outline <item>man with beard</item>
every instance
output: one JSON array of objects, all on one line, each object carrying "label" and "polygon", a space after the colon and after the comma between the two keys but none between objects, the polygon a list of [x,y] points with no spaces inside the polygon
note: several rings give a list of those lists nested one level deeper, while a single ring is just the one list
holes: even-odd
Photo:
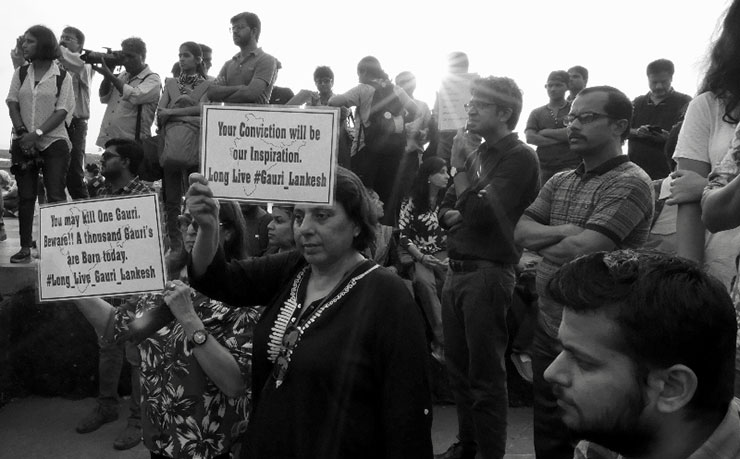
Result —
[{"label": "man with beard", "polygon": [[544,371],[561,351],[556,338],[562,315],[562,305],[550,298],[545,288],[549,280],[562,264],[584,254],[617,248],[639,248],[647,239],[653,211],[653,192],[649,176],[622,153],[622,145],[628,134],[632,112],[631,101],[620,91],[607,85],[583,89],[576,98],[566,119],[570,148],[582,158],[582,163],[574,170],[557,173],[544,185],[537,198],[525,212],[515,228],[515,241],[521,246],[540,253],[544,258],[537,266],[536,287],[538,295],[539,316],[532,348],[532,364],[534,376],[534,436],[535,450],[538,457],[557,458],[573,458],[573,447],[566,428],[560,418],[552,386],[543,379]]},{"label": "man with beard", "polygon": [[240,47],[240,52],[224,64],[217,77],[216,84],[210,87],[207,94],[210,100],[216,102],[268,104],[275,81],[277,77],[278,63],[274,57],[266,53],[257,45],[261,31],[261,21],[255,13],[243,12],[232,17],[230,30],[232,34],[234,44]]},{"label": "man with beard", "polygon": [[734,361],[737,326],[733,304],[722,283],[705,273],[693,262],[657,252],[622,250],[587,255],[565,265],[552,279],[548,288],[549,296],[565,306],[558,336],[562,350],[545,372],[544,378],[553,385],[563,421],[577,438],[586,440],[577,445],[575,457],[588,459],[625,457],[636,458],[740,458],[740,422],[738,402],[733,400]]},{"label": "man with beard", "polygon": [[[141,441],[140,382],[140,355],[136,346],[130,342],[118,344],[100,339],[99,344],[99,393],[96,405],[92,412],[80,421],[76,429],[78,433],[87,433],[96,430],[104,424],[118,419],[118,386],[124,354],[131,365],[131,384],[130,415],[125,429],[118,435],[113,445],[115,449],[122,450],[132,448]],[[99,189],[98,197],[107,197],[154,192],[135,175],[143,158],[143,152],[140,145],[131,140],[115,138],[107,141],[102,156],[102,174],[105,178],[105,185]],[[116,306],[134,308],[137,299],[124,299],[112,298],[106,299]]]}]

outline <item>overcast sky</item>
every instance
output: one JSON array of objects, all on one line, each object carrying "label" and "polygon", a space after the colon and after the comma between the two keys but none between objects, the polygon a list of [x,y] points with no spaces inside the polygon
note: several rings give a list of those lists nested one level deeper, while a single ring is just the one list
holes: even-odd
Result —
[{"label": "overcast sky", "polygon": [[[356,63],[365,55],[375,55],[391,77],[407,69],[418,75],[417,97],[431,104],[445,66],[445,57],[450,51],[464,50],[470,57],[470,71],[485,75],[512,76],[524,91],[524,110],[517,130],[522,131],[530,110],[548,102],[543,86],[550,71],[581,64],[590,70],[589,85],[608,84],[623,90],[631,99],[648,91],[644,68],[651,61],[662,57],[675,61],[674,88],[694,96],[704,67],[706,53],[722,12],[730,5],[729,0],[709,0],[682,2],[663,0],[639,0],[571,2],[520,0],[515,2],[457,0],[439,8],[437,2],[375,0],[366,12],[359,5],[337,0],[244,3],[230,0],[198,3],[167,0],[117,4],[80,0],[70,3],[46,0],[3,3],[0,38],[5,45],[5,58],[0,58],[0,87],[6,96],[13,70],[8,55],[17,37],[33,24],[45,24],[59,36],[64,25],[75,25],[87,35],[86,48],[101,50],[105,46],[118,49],[123,38],[139,35],[148,45],[147,63],[162,76],[168,76],[183,41],[208,43],[214,50],[214,75],[225,61],[238,51],[229,34],[229,18],[248,7],[262,19],[260,46],[279,59],[283,66],[276,84],[294,89],[313,88],[312,73],[317,65],[330,65],[335,73],[335,92],[343,92],[356,84]],[[102,78],[97,74],[93,82],[93,103],[87,143],[87,150],[93,152],[104,108],[97,100],[97,89]],[[9,148],[11,124],[7,115],[0,117],[0,148]]]}]

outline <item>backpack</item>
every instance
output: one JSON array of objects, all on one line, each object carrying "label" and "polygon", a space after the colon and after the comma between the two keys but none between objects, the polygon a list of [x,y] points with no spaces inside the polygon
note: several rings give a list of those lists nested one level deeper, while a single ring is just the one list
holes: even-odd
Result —
[{"label": "backpack", "polygon": [[364,133],[364,142],[367,148],[382,154],[401,154],[406,144],[405,129],[403,122],[404,108],[403,104],[394,91],[394,85],[388,81],[382,82],[373,81],[369,84],[375,89],[373,97],[367,126],[362,125]]},{"label": "backpack", "polygon": [[[66,70],[60,68],[60,74],[56,78],[56,84],[57,88],[56,97],[58,98],[60,93],[63,82],[66,76]],[[19,68],[19,75],[20,85],[22,86],[26,78],[28,73],[28,69],[30,64],[26,64]]]}]

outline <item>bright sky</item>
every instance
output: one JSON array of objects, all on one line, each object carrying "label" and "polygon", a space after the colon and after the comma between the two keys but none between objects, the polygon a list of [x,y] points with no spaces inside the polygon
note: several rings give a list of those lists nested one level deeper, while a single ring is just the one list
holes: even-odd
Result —
[{"label": "bright sky", "polygon": [[[674,61],[676,68],[673,84],[677,90],[694,96],[704,67],[706,53],[722,12],[729,6],[731,0],[708,0],[685,2],[662,0],[593,0],[575,3],[525,0],[515,2],[455,0],[440,8],[425,0],[375,0],[367,12],[342,0],[325,0],[248,3],[224,0],[212,4],[165,0],[131,4],[109,4],[88,0],[77,0],[71,4],[48,0],[34,0],[4,4],[0,43],[5,43],[5,57],[0,59],[0,87],[6,96],[13,71],[9,55],[17,37],[33,24],[45,24],[59,36],[64,25],[78,26],[87,36],[85,48],[101,51],[103,46],[119,49],[122,39],[138,35],[148,44],[147,62],[154,71],[166,77],[177,58],[179,45],[187,40],[206,43],[214,49],[214,75],[225,61],[238,51],[229,34],[230,17],[249,8],[262,19],[261,47],[283,63],[277,84],[297,91],[303,88],[314,89],[312,74],[317,65],[329,65],[335,72],[335,92],[342,92],[357,84],[356,63],[365,55],[375,55],[391,77],[406,69],[416,74],[418,82],[417,97],[431,105],[446,65],[445,55],[458,49],[469,54],[471,73],[514,77],[524,93],[524,110],[517,130],[523,131],[529,111],[548,102],[544,86],[548,72],[580,64],[590,69],[589,85],[609,84],[622,90],[631,98],[647,92],[646,63],[662,57]],[[104,109],[97,99],[100,74],[93,79],[93,103],[86,150],[96,151],[95,143]],[[9,148],[11,124],[7,115],[0,118],[0,148]]]}]

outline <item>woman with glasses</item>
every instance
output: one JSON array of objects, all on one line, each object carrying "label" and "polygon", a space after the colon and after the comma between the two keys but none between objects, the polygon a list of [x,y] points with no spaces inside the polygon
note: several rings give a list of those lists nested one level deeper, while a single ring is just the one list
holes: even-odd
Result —
[{"label": "woman with glasses", "polygon": [[[135,318],[101,299],[78,300],[78,306],[95,328],[99,335],[110,340],[125,340],[132,337],[133,321],[165,303],[175,319],[140,343],[141,362],[142,424],[144,443],[153,458],[181,458],[228,459],[232,449],[245,431],[249,416],[251,385],[251,343],[253,327],[261,311],[254,307],[235,307],[221,303],[191,289],[187,284],[186,270],[187,257],[173,252],[168,260],[168,271],[175,274],[162,294],[150,294],[139,297]],[[246,228],[238,205],[234,202],[221,202],[217,218],[217,242],[225,259],[235,260],[245,258]],[[199,231],[197,223],[186,214],[181,217],[185,246],[191,248]]]},{"label": "woman with glasses", "polygon": [[431,458],[431,405],[423,319],[401,279],[362,256],[374,236],[375,217],[364,186],[356,175],[340,166],[336,176],[336,202],[332,205],[297,204],[294,209],[293,226],[297,250],[258,258],[227,262],[217,244],[217,205],[202,176],[192,176],[186,205],[200,226],[189,269],[193,286],[208,295],[231,304],[266,304],[266,309],[254,333],[253,388],[253,409],[242,457],[253,458]]},{"label": "woman with glasses", "polygon": [[24,59],[30,63],[15,70],[6,101],[13,127],[13,140],[11,146],[11,171],[17,180],[19,199],[19,226],[21,249],[10,258],[11,263],[23,263],[31,261],[31,248],[33,244],[33,214],[38,192],[38,177],[42,172],[47,202],[66,201],[65,187],[70,158],[71,143],[65,126],[72,118],[75,102],[71,75],[61,69],[55,60],[60,54],[58,43],[53,32],[45,26],[37,25],[27,29],[19,43]]},{"label": "woman with glasses", "polygon": [[211,83],[208,79],[202,56],[202,50],[196,42],[184,42],[179,49],[179,76],[166,79],[163,93],[159,101],[157,112],[157,122],[160,136],[164,137],[164,143],[161,159],[163,170],[163,189],[166,217],[166,226],[170,249],[174,251],[182,250],[182,239],[178,226],[178,217],[181,201],[187,186],[187,176],[198,169],[199,160],[200,118],[201,105],[208,101],[206,93]]}]

